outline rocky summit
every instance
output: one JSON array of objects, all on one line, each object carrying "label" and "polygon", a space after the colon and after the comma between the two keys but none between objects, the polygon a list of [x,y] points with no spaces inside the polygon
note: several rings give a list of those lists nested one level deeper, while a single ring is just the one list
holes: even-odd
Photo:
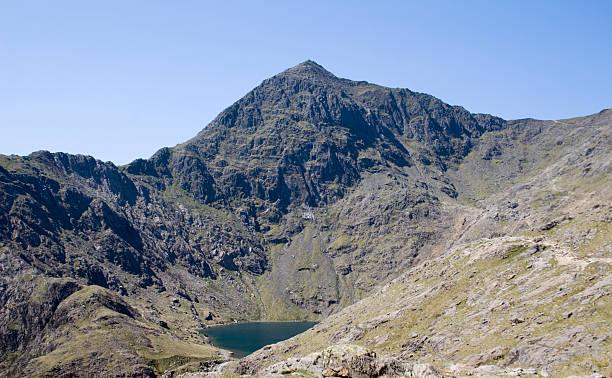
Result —
[{"label": "rocky summit", "polygon": [[[612,110],[566,120],[506,120],[486,114],[474,114],[426,94],[338,78],[313,61],[307,61],[268,79],[221,113],[192,140],[120,167],[86,156],[42,151],[26,156],[0,156],[0,373],[4,376],[262,376],[293,375],[351,377],[414,376],[571,376],[610,376],[612,355]],[[318,320],[316,327],[291,339],[264,348],[238,361],[214,346],[199,331],[208,326],[237,320]]]}]

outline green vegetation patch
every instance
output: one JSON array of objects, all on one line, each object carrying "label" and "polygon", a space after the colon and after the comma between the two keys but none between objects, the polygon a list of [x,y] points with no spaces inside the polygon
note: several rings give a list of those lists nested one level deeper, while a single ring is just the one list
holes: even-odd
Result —
[{"label": "green vegetation patch", "polygon": [[507,248],[505,253],[503,257],[505,259],[511,259],[521,254],[527,250],[529,248],[525,245],[519,244],[514,244]]}]

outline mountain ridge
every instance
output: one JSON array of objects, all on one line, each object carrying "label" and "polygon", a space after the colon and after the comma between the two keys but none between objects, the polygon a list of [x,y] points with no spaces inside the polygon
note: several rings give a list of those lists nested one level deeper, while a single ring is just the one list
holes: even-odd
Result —
[{"label": "mountain ridge", "polygon": [[[507,120],[449,105],[429,95],[338,78],[314,62],[306,61],[266,80],[225,110],[191,140],[120,167],[83,155],[37,152],[25,157],[0,155],[0,248],[1,254],[0,317],[0,371],[45,375],[70,372],[97,357],[95,348],[82,347],[83,336],[96,334],[105,323],[93,313],[111,311],[119,329],[132,329],[135,335],[113,350],[105,339],[95,339],[108,354],[105,363],[137,362],[150,375],[189,370],[225,359],[219,350],[201,346],[207,342],[196,330],[212,324],[241,320],[331,319],[344,308],[367,298],[382,284],[441,255],[473,223],[470,234],[489,239],[518,232],[540,232],[538,227],[565,222],[543,216],[545,202],[567,201],[571,196],[539,184],[532,194],[549,193],[532,210],[528,201],[507,200],[509,205],[499,205],[497,197],[511,196],[521,182],[553,170],[552,177],[569,177],[567,171],[590,185],[599,185],[608,173],[610,112],[565,121]],[[32,328],[37,318],[53,319],[53,308],[62,305],[45,288],[58,286],[72,287],[74,299],[89,311],[73,315],[88,327],[78,331],[68,331],[70,324],[44,323]],[[116,295],[134,310],[132,317],[118,311]],[[535,230],[526,226],[518,211],[534,214]],[[43,341],[28,336],[35,329],[45,335]],[[491,206],[499,208],[497,216],[485,210]],[[67,335],[56,345],[56,339],[61,331]]]}]

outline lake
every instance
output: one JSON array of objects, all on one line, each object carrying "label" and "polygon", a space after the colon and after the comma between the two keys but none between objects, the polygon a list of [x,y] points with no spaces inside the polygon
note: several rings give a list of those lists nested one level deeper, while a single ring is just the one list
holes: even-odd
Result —
[{"label": "lake", "polygon": [[257,322],[241,323],[210,327],[200,331],[210,338],[211,342],[218,347],[232,351],[236,357],[241,358],[267,345],[275,343],[292,337],[314,326],[317,322],[302,321],[298,322]]}]

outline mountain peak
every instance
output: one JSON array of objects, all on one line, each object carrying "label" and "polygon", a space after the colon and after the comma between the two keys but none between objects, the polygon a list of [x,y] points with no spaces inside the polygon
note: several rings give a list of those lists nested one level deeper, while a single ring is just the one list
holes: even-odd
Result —
[{"label": "mountain peak", "polygon": [[309,59],[293,67],[294,68],[316,68],[320,69],[325,70],[323,66],[312,60]]},{"label": "mountain peak", "polygon": [[279,75],[286,76],[295,76],[312,77],[314,76],[335,78],[335,75],[328,71],[322,66],[312,60],[307,60],[293,67],[288,69]]}]

